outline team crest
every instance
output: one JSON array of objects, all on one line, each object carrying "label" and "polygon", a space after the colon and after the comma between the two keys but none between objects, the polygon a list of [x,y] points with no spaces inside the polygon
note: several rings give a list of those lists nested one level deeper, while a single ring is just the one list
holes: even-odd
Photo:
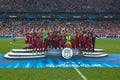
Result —
[{"label": "team crest", "polygon": [[73,55],[73,52],[71,48],[66,48],[62,50],[62,57],[66,59],[70,59]]}]

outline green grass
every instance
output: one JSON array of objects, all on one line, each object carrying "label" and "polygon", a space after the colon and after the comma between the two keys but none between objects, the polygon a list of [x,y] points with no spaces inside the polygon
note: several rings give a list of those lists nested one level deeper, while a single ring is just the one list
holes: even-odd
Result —
[{"label": "green grass", "polygon": [[[0,80],[83,80],[81,76],[73,69],[75,68],[53,68],[55,69],[51,68],[33,69],[27,68],[29,69],[0,69]],[[88,80],[120,80],[120,68],[78,68]],[[107,53],[118,53],[119,55],[120,51],[120,39],[97,39],[96,42],[96,48],[100,48],[105,49]],[[13,40],[11,39],[0,39],[0,53],[3,53],[4,54],[8,52],[12,49],[14,48],[18,49],[19,48],[23,48],[25,44],[24,43],[24,39],[17,39],[17,42],[15,43],[11,41]],[[10,42],[12,42],[12,43],[11,45]]]},{"label": "green grass", "polygon": [[[81,76],[79,76],[79,74],[72,68],[61,69],[63,68],[50,69],[46,68],[48,69],[0,69],[0,80],[83,80]],[[85,77],[89,80],[119,80],[120,78],[120,69],[118,68],[101,68],[103,69],[97,68],[79,68],[79,71],[81,71]]]},{"label": "green grass", "polygon": [[120,68],[96,68],[92,69],[94,68],[88,69],[90,68],[86,69],[85,68],[83,69],[79,69],[88,79],[89,80],[119,80],[120,78]]},{"label": "green grass", "polygon": [[17,39],[17,42],[13,42],[13,41],[14,40],[10,39],[4,38],[6,39],[0,39],[0,53],[4,54],[8,52],[12,49],[20,49],[24,47],[25,47],[24,39]]},{"label": "green grass", "polygon": [[120,53],[120,39],[97,39],[96,42],[96,48],[100,48],[105,49],[107,53]]},{"label": "green grass", "polygon": [[[0,78],[0,80],[9,80],[7,79],[12,80],[27,80],[25,79],[30,80],[73,80],[78,78],[79,77],[77,73],[76,73],[74,69],[6,69],[4,70],[0,70],[0,72],[2,72],[2,74],[0,74],[1,77],[2,75],[3,77]],[[82,80],[81,76],[80,79],[77,80]],[[12,75],[16,76],[15,77],[11,76]],[[5,74],[7,77],[4,76]],[[9,74],[10,73],[10,76]],[[18,74],[15,74],[16,73]]]},{"label": "green grass", "polygon": [[[96,48],[100,48],[105,49],[107,53],[120,53],[120,39],[97,39],[96,42]],[[17,42],[13,42],[12,39],[0,39],[0,53],[4,54],[8,52],[12,49],[16,49],[23,48],[25,46],[24,39],[17,39]]]}]

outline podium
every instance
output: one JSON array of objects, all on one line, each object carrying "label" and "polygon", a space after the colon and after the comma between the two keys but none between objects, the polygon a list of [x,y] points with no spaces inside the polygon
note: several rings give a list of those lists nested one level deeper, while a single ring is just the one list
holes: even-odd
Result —
[{"label": "podium", "polygon": [[46,56],[45,52],[34,52],[33,54],[32,49],[12,49],[11,51],[6,54],[5,53],[5,58],[12,59],[28,59],[37,58],[41,58]]},{"label": "podium", "polygon": [[[62,57],[62,53],[63,49],[48,49],[47,51],[43,52],[33,52],[32,49],[12,49],[11,51],[6,54],[5,55],[4,57],[8,59],[33,59],[38,58],[53,57],[59,57],[57,58]],[[93,57],[94,58],[95,57],[96,58],[108,56],[108,54],[106,54],[104,49],[95,49],[94,52],[90,52],[86,51],[87,52],[82,51],[79,49],[71,49],[73,52],[73,58],[74,56],[79,57]]]},{"label": "podium", "polygon": [[103,49],[95,49],[94,52],[83,52],[83,56],[86,57],[96,57],[96,58],[108,56],[108,54],[104,52],[106,51]]}]

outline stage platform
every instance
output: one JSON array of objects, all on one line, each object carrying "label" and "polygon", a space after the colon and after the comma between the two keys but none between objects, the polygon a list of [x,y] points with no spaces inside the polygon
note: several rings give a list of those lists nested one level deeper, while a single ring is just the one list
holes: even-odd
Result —
[{"label": "stage platform", "polygon": [[[62,50],[64,49],[48,49],[48,51],[44,52],[32,52],[32,49],[12,49],[11,51],[7,53],[4,57],[10,59],[25,59],[38,58],[53,57],[62,57]],[[79,49],[72,49],[73,52],[73,56],[71,57],[82,57],[80,56],[89,57],[98,57],[96,58],[108,56],[108,54],[106,54],[104,49],[95,49],[94,52],[86,52],[82,51]]]},{"label": "stage platform", "polygon": [[113,54],[109,54],[109,56],[105,57],[97,58],[85,57],[83,56],[76,58],[73,57],[68,60],[65,59],[61,57],[62,58],[54,57],[48,57],[46,56],[45,58],[29,59],[7,59],[3,56],[5,56],[4,54],[0,54],[0,68],[4,68],[2,69],[9,68],[20,68],[18,69],[23,68],[45,68],[43,69],[48,68],[76,68],[74,67],[79,68],[120,68],[120,54],[115,54],[115,53]]},{"label": "stage platform", "polygon": [[10,59],[27,59],[40,58],[46,57],[45,52],[35,52],[33,53],[31,49],[13,49],[5,55],[5,58]]},{"label": "stage platform", "polygon": [[86,52],[88,53],[82,55],[85,57],[98,57],[99,58],[100,57],[104,57],[109,55],[104,52]]},{"label": "stage platform", "polygon": [[108,54],[104,52],[106,51],[103,49],[95,49],[94,52],[83,52],[83,56],[86,57],[96,57],[96,58],[108,56]]}]

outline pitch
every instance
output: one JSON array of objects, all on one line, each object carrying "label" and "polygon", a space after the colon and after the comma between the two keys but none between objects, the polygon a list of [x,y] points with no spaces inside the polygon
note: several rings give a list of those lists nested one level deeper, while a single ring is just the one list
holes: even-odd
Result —
[{"label": "pitch", "polygon": [[[41,80],[39,79],[44,80],[86,80],[84,79],[91,80],[119,80],[120,69],[118,68],[78,68],[78,69],[82,74],[86,78],[81,77],[77,71],[73,68],[52,68],[54,69],[49,68],[45,69],[47,68],[37,69],[32,69],[28,68],[30,69],[0,69],[0,74],[1,78],[0,80],[27,80],[25,79],[30,80]],[[120,52],[120,39],[97,39],[96,44],[96,48],[101,48],[105,49],[107,53],[112,54],[117,54],[115,53],[119,54]],[[0,39],[0,53],[4,54],[14,48],[23,48],[24,46],[24,39],[17,39],[17,42],[14,43],[12,40],[13,39]]]}]

